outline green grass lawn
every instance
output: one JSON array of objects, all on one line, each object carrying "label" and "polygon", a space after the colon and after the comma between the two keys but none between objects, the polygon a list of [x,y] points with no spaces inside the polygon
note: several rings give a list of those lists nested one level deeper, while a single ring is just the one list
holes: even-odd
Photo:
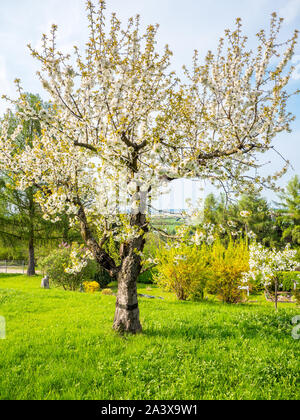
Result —
[{"label": "green grass lawn", "polygon": [[204,399],[300,399],[299,381],[300,340],[293,340],[291,318],[300,313],[294,304],[281,304],[277,315],[272,306],[261,299],[259,303],[229,306],[217,302],[209,301],[203,303],[177,302],[172,295],[151,286],[151,291],[141,284],[139,292],[166,297],[164,301],[140,299],[141,318],[144,329],[143,335],[121,337],[112,331],[115,302],[115,296],[104,296],[99,293],[92,295],[56,290],[40,290],[40,276],[29,280],[26,276],[0,275],[0,314],[7,319],[7,340],[0,340],[0,399]]}]

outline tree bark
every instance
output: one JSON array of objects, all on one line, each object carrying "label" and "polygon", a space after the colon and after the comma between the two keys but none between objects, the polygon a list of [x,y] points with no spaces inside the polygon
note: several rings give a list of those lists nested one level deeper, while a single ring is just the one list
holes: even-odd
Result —
[{"label": "tree bark", "polygon": [[[142,327],[140,323],[137,290],[137,282],[141,269],[141,258],[137,251],[142,253],[145,243],[144,233],[140,236],[135,238],[127,244],[123,244],[120,251],[122,261],[120,269],[118,273],[118,290],[115,315],[113,327],[115,330],[121,333],[132,333],[134,334],[142,332]],[[146,218],[145,215],[140,214],[132,216],[131,223],[132,226],[137,226],[147,232]]]},{"label": "tree bark", "polygon": [[[115,277],[118,270],[116,266],[115,261],[110,256],[103,248],[101,243],[99,244],[92,232],[89,226],[83,205],[78,198],[76,204],[80,205],[79,206],[78,217],[80,223],[81,235],[87,246],[92,253],[94,257],[98,264],[108,272],[113,279]],[[102,242],[105,243],[105,240]]]},{"label": "tree bark", "polygon": [[27,276],[35,276],[36,272],[35,271],[35,256],[34,243],[34,239],[33,234],[30,234],[28,250],[29,250],[29,261],[27,273]]},{"label": "tree bark", "polygon": [[29,200],[29,241],[28,245],[29,257],[29,261],[27,273],[27,276],[34,276],[36,275],[35,268],[35,259],[34,238],[34,225],[35,207],[32,188],[30,188],[27,195]]},{"label": "tree bark", "polygon": [[93,254],[98,264],[108,272],[113,279],[117,277],[118,283],[118,289],[115,316],[113,328],[120,333],[131,333],[135,334],[141,332],[142,328],[139,317],[138,299],[137,292],[137,281],[142,268],[141,263],[141,257],[138,253],[143,251],[145,244],[145,235],[148,231],[148,225],[146,215],[141,213],[132,214],[130,222],[131,226],[141,230],[141,234],[126,243],[122,244],[120,248],[121,266],[116,266],[115,260],[102,248],[105,241],[105,236],[99,244],[94,236],[89,226],[83,206],[78,197],[77,202],[79,206],[78,217],[80,224],[82,236],[87,246]]},{"label": "tree bark", "polygon": [[62,219],[63,226],[62,231],[63,237],[63,241],[64,243],[68,243],[69,241],[69,232],[70,228],[69,223],[68,216],[64,216]]},{"label": "tree bark", "polygon": [[120,333],[126,332],[135,334],[141,332],[142,328],[139,317],[139,312],[137,290],[137,281],[140,271],[140,263],[136,255],[134,255],[130,250],[130,253],[123,262],[122,267],[118,275],[118,290],[116,308],[113,328]]}]

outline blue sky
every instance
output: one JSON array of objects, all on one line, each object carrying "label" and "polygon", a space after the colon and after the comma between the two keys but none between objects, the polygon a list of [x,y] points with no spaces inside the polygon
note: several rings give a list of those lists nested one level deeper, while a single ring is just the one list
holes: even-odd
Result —
[{"label": "blue sky", "polygon": [[[249,37],[249,44],[254,46],[255,34],[262,28],[268,28],[270,14],[275,11],[285,19],[282,34],[283,39],[290,35],[295,28],[300,29],[300,0],[180,0],[107,0],[107,12],[115,11],[122,21],[139,12],[144,24],[160,23],[159,46],[169,44],[174,53],[173,66],[179,72],[183,64],[190,64],[194,48],[198,49],[202,57],[209,49],[215,50],[218,40],[223,35],[225,28],[233,28],[236,17],[242,17],[244,24],[244,30]],[[44,94],[35,73],[38,69],[37,64],[30,55],[26,45],[30,43],[38,47],[42,33],[48,32],[52,22],[59,25],[59,46],[66,51],[71,50],[73,45],[81,45],[86,41],[87,27],[84,0],[0,0],[0,94],[14,95],[14,86],[13,81],[16,77],[20,78],[25,91]],[[293,133],[281,135],[276,142],[278,149],[292,164],[295,171],[290,170],[280,183],[283,185],[296,173],[300,174],[300,95],[290,103],[290,110],[298,117],[293,126]],[[300,88],[300,44],[296,50],[295,63],[297,67],[292,87]],[[273,154],[265,159],[271,162],[264,173],[276,170],[281,164],[280,159]],[[0,99],[0,114],[8,107],[4,101]],[[271,193],[265,192],[270,200],[275,196]]]}]

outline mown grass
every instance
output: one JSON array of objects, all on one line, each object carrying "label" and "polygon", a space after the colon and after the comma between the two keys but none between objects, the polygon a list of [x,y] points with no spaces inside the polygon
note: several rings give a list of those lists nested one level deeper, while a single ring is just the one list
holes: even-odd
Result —
[{"label": "mown grass", "polygon": [[177,302],[173,296],[153,287],[140,285],[139,292],[166,297],[164,301],[140,299],[141,318],[144,329],[143,335],[121,337],[112,331],[115,302],[115,296],[92,295],[56,290],[40,290],[40,276],[29,280],[26,276],[0,275],[0,315],[5,316],[7,324],[7,340],[0,340],[0,399],[118,399],[300,399],[299,380],[300,340],[294,340],[291,335],[291,319],[300,312],[294,305],[281,304],[277,315],[274,311],[273,306],[262,301],[258,304],[226,305],[211,301],[201,303]]}]

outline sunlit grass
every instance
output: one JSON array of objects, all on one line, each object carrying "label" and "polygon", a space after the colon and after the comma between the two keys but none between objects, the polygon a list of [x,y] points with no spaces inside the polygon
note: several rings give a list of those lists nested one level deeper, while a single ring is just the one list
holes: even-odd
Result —
[{"label": "sunlit grass", "polygon": [[300,340],[293,340],[291,318],[300,313],[294,304],[281,304],[277,315],[272,304],[267,304],[261,296],[253,297],[258,303],[231,306],[212,301],[197,303],[176,301],[174,296],[149,285],[139,285],[139,293],[161,296],[164,300],[140,299],[141,318],[144,329],[143,335],[121,337],[112,331],[112,323],[115,305],[115,296],[104,296],[99,293],[93,295],[56,289],[40,290],[40,277],[12,276],[0,275],[0,315],[5,316],[7,324],[7,340],[0,340],[0,399],[300,399],[299,384]]}]

